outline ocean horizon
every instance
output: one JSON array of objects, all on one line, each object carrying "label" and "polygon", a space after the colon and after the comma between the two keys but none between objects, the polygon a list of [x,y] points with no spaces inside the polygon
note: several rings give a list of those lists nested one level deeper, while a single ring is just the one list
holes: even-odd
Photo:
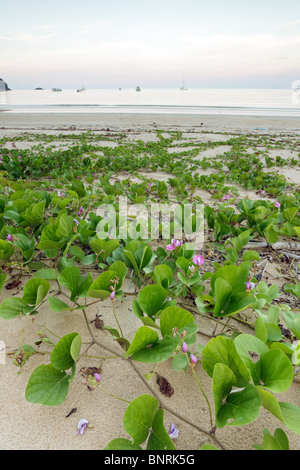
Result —
[{"label": "ocean horizon", "polygon": [[84,89],[80,91],[76,89],[62,89],[58,92],[51,89],[17,90],[0,91],[0,110],[12,113],[143,113],[188,114],[223,114],[300,117],[300,92],[292,89],[241,89],[191,88],[187,89],[163,88],[142,88],[139,92],[134,88],[119,88],[115,89]]}]

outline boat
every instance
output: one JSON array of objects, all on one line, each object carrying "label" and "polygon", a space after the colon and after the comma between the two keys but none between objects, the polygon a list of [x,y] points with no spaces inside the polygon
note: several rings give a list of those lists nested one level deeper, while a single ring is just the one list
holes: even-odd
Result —
[{"label": "boat", "polygon": [[136,91],[141,91],[141,89],[138,85],[136,88]]},{"label": "boat", "polygon": [[63,90],[60,88],[52,88],[53,93],[54,92],[59,92]]},{"label": "boat", "polygon": [[81,88],[77,89],[77,92],[82,92],[87,90],[85,88],[82,81],[82,85]]},{"label": "boat", "polygon": [[185,80],[183,80],[183,84],[181,88],[180,86],[180,91],[187,91],[187,86],[186,88]]}]

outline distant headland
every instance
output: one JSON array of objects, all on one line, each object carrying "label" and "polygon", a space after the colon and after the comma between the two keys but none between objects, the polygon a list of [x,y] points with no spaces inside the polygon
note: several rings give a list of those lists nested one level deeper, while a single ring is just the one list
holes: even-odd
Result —
[{"label": "distant headland", "polygon": [[11,90],[8,86],[6,82],[4,82],[4,81],[1,77],[0,80],[0,91],[11,91]]}]

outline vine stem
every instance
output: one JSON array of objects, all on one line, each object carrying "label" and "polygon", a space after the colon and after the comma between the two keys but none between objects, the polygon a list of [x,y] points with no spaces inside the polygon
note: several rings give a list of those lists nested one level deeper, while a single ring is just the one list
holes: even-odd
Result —
[{"label": "vine stem", "polygon": [[85,309],[82,310],[84,316],[87,327],[92,339],[93,343],[106,350],[130,364],[141,380],[149,391],[157,400],[159,404],[160,408],[162,408],[166,411],[175,416],[182,421],[213,439],[219,446],[222,450],[226,450],[222,443],[218,440],[216,436],[209,431],[199,426],[180,414],[179,413],[163,403],[157,393],[153,389],[138,369],[134,363],[130,358],[126,358],[121,354],[115,350],[104,344],[96,339],[93,333],[87,317]]},{"label": "vine stem", "polygon": [[[192,369],[192,372],[194,376],[200,390],[203,395],[205,400],[206,400],[208,406],[210,418],[211,427],[213,427],[213,423],[212,412],[210,404],[206,394],[205,393],[195,372],[194,367],[194,366],[190,364]],[[188,358],[189,364],[190,362]]]}]

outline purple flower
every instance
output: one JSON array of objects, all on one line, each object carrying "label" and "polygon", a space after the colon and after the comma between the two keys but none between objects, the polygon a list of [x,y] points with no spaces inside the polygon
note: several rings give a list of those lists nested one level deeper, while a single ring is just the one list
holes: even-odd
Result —
[{"label": "purple flower", "polygon": [[202,255],[195,255],[193,258],[193,263],[198,266],[204,264],[204,259]]},{"label": "purple flower", "polygon": [[77,430],[76,434],[80,434],[82,436],[86,427],[88,423],[89,422],[85,419],[81,419],[78,423],[78,432]]},{"label": "purple flower", "polygon": [[171,425],[170,432],[168,433],[170,438],[173,439],[177,438],[180,432],[175,426],[172,422]]},{"label": "purple flower", "polygon": [[13,239],[11,234],[8,234],[6,238],[8,241],[12,241]]},{"label": "purple flower", "polygon": [[277,200],[274,204],[274,207],[280,208],[281,206],[281,205]]},{"label": "purple flower", "polygon": [[190,355],[190,359],[193,365],[195,365],[197,363],[197,359],[195,355],[191,354]]},{"label": "purple flower", "polygon": [[57,193],[58,197],[61,197],[65,194],[59,190],[58,191]]},{"label": "purple flower", "polygon": [[183,341],[182,345],[182,349],[183,353],[186,353],[188,348],[187,343]]},{"label": "purple flower", "polygon": [[256,285],[252,282],[249,281],[245,283],[246,285],[246,290],[248,291],[252,290],[255,286]]},{"label": "purple flower", "polygon": [[112,291],[110,295],[110,299],[113,301],[115,297],[115,291]]},{"label": "purple flower", "polygon": [[228,194],[223,196],[223,201],[229,200],[230,199],[230,195]]},{"label": "purple flower", "polygon": [[78,216],[82,216],[81,215],[84,210],[85,209],[81,206],[78,213]]},{"label": "purple flower", "polygon": [[79,225],[79,221],[77,219],[73,219],[73,222],[78,226]]},{"label": "purple flower", "polygon": [[95,373],[94,376],[97,382],[100,382],[101,378],[101,376],[97,373]]}]

